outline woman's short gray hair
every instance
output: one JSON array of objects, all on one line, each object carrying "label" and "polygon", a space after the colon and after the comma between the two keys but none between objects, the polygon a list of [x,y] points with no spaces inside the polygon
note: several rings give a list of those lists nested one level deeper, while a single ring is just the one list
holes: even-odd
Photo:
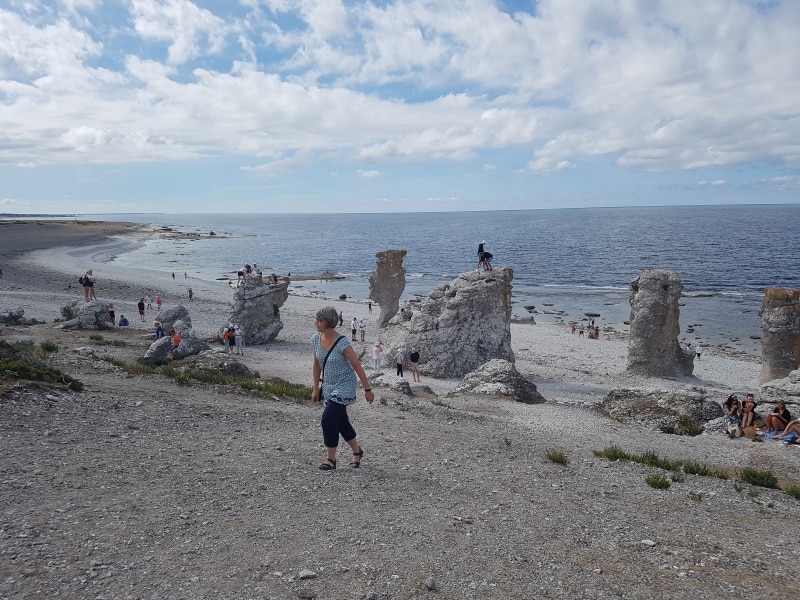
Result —
[{"label": "woman's short gray hair", "polygon": [[339,321],[338,313],[334,307],[330,306],[321,309],[317,311],[316,316],[317,320],[326,322],[326,328],[334,328],[338,325]]}]

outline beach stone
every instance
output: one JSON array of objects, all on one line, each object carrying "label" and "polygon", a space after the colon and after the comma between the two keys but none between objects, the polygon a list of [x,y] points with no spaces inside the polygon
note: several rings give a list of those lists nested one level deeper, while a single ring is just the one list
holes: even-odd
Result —
[{"label": "beach stone", "polygon": [[678,339],[680,333],[678,301],[683,289],[678,273],[673,271],[646,269],[630,285],[629,300],[631,307],[627,370],[632,373],[653,376],[691,375],[693,371],[693,355],[684,351],[680,346]]},{"label": "beach stone", "polygon": [[785,378],[800,365],[800,291],[792,289],[778,288],[766,288],[760,311],[762,335],[762,369],[758,380],[762,383],[775,379]]},{"label": "beach stone", "polygon": [[289,281],[284,281],[277,284],[267,284],[251,279],[247,279],[234,290],[234,305],[224,326],[231,324],[239,324],[243,330],[245,344],[265,344],[275,339],[283,327],[280,317],[280,309],[288,298],[288,291]]},{"label": "beach stone", "polygon": [[142,363],[146,365],[163,365],[169,363],[171,360],[170,352],[172,348],[172,341],[170,337],[166,336],[154,341],[149,347],[141,360]]},{"label": "beach stone", "polygon": [[100,301],[93,301],[87,302],[79,300],[62,307],[61,312],[63,317],[69,319],[59,327],[62,329],[108,329],[113,326],[108,309],[108,304]]},{"label": "beach stone", "polygon": [[[775,379],[761,385],[760,387],[759,402],[775,402],[778,400],[784,400],[785,404],[800,405],[800,370],[792,371],[786,378]],[[791,409],[794,417],[795,409]]]},{"label": "beach stone", "polygon": [[23,324],[25,320],[24,317],[24,309],[21,307],[17,307],[16,309],[4,310],[0,311],[0,323],[11,325]]},{"label": "beach stone", "polygon": [[368,376],[372,386],[377,387],[388,388],[391,392],[396,392],[409,397],[414,395],[408,380],[402,377],[390,374],[379,372]]},{"label": "beach stone", "polygon": [[464,376],[492,359],[502,359],[513,363],[515,358],[511,345],[510,321],[513,272],[512,268],[496,268],[490,271],[462,273],[450,283],[438,286],[417,307],[410,320],[403,319],[401,315],[396,315],[386,327],[386,358],[393,358],[397,348],[403,345],[407,353],[414,347],[420,351],[420,373],[436,378],[454,378]]},{"label": "beach stone", "polygon": [[459,396],[465,394],[475,394],[504,397],[528,404],[538,404],[546,402],[545,398],[540,394],[534,384],[519,373],[513,363],[503,359],[492,359],[464,377],[464,382],[448,393],[447,396]]},{"label": "beach stone", "polygon": [[380,312],[378,323],[379,327],[385,328],[398,311],[400,298],[405,288],[405,270],[403,266],[403,258],[407,255],[407,250],[387,250],[376,253],[376,270],[369,276],[370,288],[369,298],[380,306]]},{"label": "beach stone", "polygon": [[174,328],[180,333],[183,338],[184,332],[174,325],[176,322],[181,321],[186,324],[184,327],[191,328],[192,322],[187,309],[182,305],[178,305],[159,312],[155,318],[157,320],[161,322],[163,328],[167,332]]},{"label": "beach stone", "polygon": [[609,392],[598,406],[599,410],[613,419],[628,424],[635,423],[643,425],[654,430],[659,430],[665,426],[671,426],[677,430],[681,429],[681,421],[687,417],[700,426],[723,416],[723,410],[719,403],[708,398],[703,390],[672,391],[654,390],[649,391],[630,389],[619,389]]}]

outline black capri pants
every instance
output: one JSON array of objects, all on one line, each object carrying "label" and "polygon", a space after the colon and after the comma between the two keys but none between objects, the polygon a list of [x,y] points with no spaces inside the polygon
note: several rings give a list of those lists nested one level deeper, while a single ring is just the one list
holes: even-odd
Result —
[{"label": "black capri pants", "polygon": [[321,424],[323,432],[324,445],[328,448],[334,448],[338,446],[340,433],[344,441],[348,442],[356,437],[356,433],[349,420],[346,406],[336,402],[328,400],[323,411],[321,419]]}]

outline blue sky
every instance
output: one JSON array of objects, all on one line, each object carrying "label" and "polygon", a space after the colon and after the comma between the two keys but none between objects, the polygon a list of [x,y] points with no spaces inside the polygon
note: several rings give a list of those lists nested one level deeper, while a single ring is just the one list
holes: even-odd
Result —
[{"label": "blue sky", "polygon": [[386,212],[689,204],[800,203],[800,3],[795,0],[543,0],[536,2],[409,0],[364,1],[316,0],[5,0],[0,9],[0,213],[255,212]]}]

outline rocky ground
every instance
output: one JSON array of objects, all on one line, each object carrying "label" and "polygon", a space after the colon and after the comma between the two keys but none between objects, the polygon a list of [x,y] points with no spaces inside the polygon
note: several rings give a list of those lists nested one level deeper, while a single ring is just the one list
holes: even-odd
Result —
[{"label": "rocky ground", "polygon": [[[374,405],[359,404],[352,413],[365,453],[362,469],[350,469],[344,450],[334,473],[317,470],[322,454],[318,424],[319,408],[306,402],[261,398],[228,388],[195,384],[181,385],[161,376],[130,376],[100,357],[110,352],[119,360],[134,359],[147,345],[138,335],[127,335],[126,346],[105,345],[82,335],[39,327],[3,329],[3,340],[48,338],[61,346],[50,362],[85,383],[84,392],[2,378],[1,465],[4,504],[0,516],[0,596],[11,598],[557,598],[648,598],[656,591],[663,598],[778,597],[785,583],[797,576],[798,501],[783,492],[715,478],[685,475],[662,491],[645,484],[646,475],[670,473],[628,461],[611,462],[592,453],[615,444],[632,453],[655,448],[661,456],[735,467],[756,444],[708,437],[682,438],[640,430],[605,419],[586,407],[548,404],[525,408],[536,415],[526,420],[518,405],[488,400],[391,397],[383,391]],[[800,451],[769,443],[769,449],[787,455]],[[547,453],[562,452],[568,464],[553,463]]]}]

